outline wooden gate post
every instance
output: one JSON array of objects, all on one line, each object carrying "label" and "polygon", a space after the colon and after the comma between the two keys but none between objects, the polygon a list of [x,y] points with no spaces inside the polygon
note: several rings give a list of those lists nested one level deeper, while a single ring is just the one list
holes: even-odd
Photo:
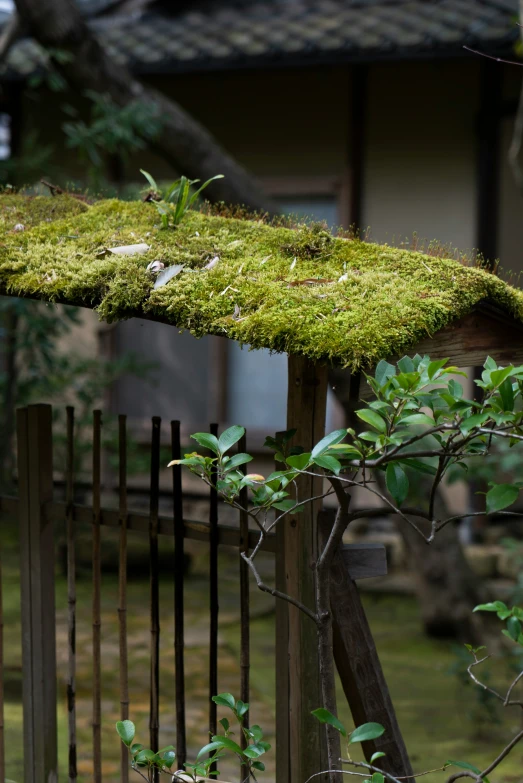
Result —
[{"label": "wooden gate post", "polygon": [[[298,609],[277,599],[276,663],[277,783],[301,783],[327,766],[323,726],[311,715],[311,711],[321,705],[321,693],[319,676],[317,630],[314,622]],[[277,588],[293,596],[314,610],[314,565],[317,553],[317,513],[321,504],[317,502],[306,505],[302,513],[288,517],[277,527],[276,568]],[[327,389],[327,369],[299,356],[289,356],[287,429],[296,428],[297,432],[293,442],[309,450],[324,436]],[[299,492],[302,499],[318,495],[321,490],[321,481],[307,477],[299,480]]]},{"label": "wooden gate post", "polygon": [[[381,738],[361,744],[367,761],[378,750],[387,755],[379,761],[379,767],[388,773],[407,781],[413,772],[372,635],[359,594],[358,589],[349,571],[344,553],[340,547],[331,566],[330,595],[333,624],[333,652],[338,673],[356,726],[369,722],[381,723],[386,729]],[[318,518],[319,526],[326,536],[334,523],[334,514],[330,511],[322,511]]]},{"label": "wooden gate post", "polygon": [[23,676],[24,776],[25,783],[57,783],[57,767],[56,669],[54,551],[53,524],[44,517],[42,505],[53,498],[52,437],[52,410],[50,405],[34,405],[17,410],[17,424],[21,574],[22,660]]}]

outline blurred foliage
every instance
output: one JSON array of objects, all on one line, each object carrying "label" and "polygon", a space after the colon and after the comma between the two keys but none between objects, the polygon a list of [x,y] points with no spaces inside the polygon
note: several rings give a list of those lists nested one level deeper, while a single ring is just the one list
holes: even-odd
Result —
[{"label": "blurred foliage", "polygon": [[159,112],[150,105],[137,99],[123,106],[116,104],[109,95],[88,91],[84,94],[90,101],[90,115],[87,121],[79,117],[79,112],[75,107],[67,105],[62,108],[72,119],[62,124],[62,129],[66,137],[67,146],[78,151],[80,157],[88,166],[88,175],[91,186],[98,188],[103,185],[107,168],[107,156],[117,156],[123,161],[132,153],[144,149],[147,145],[159,132],[162,124]]},{"label": "blurred foliage", "polygon": [[[65,405],[73,405],[75,409],[75,468],[80,472],[88,469],[91,443],[92,409],[103,406],[105,393],[120,377],[132,375],[145,377],[154,366],[131,353],[124,354],[116,359],[108,360],[95,356],[78,353],[64,339],[72,328],[80,324],[80,312],[78,308],[63,306],[59,307],[29,300],[0,296],[0,319],[4,358],[0,376],[0,392],[4,421],[4,436],[2,446],[2,482],[4,486],[10,486],[14,468],[14,411],[16,407],[43,401],[53,401],[55,425],[54,427],[56,463],[57,467],[65,464]],[[105,445],[113,453],[117,452],[117,430],[115,417],[109,417],[104,428]],[[139,448],[134,443],[131,452],[136,458],[129,461],[129,473],[143,469],[146,456],[139,456]]]}]

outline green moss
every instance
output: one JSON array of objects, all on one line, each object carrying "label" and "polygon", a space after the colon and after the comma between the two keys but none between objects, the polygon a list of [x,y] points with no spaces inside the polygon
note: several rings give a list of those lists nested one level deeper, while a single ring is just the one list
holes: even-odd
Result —
[{"label": "green moss", "polygon": [[[482,270],[468,268],[450,259],[429,257],[418,252],[333,237],[316,225],[305,225],[293,228],[194,212],[189,213],[177,229],[161,231],[155,206],[138,202],[103,201],[89,207],[69,197],[24,199],[20,196],[0,195],[0,218],[4,227],[4,239],[0,248],[0,288],[7,293],[95,307],[102,318],[112,322],[138,315],[169,322],[198,336],[209,334],[222,335],[254,347],[303,354],[311,358],[337,362],[355,369],[375,364],[380,358],[408,351],[421,339],[431,335],[468,312],[482,300],[488,300],[523,322],[523,293]],[[147,271],[146,266],[156,258],[166,265],[185,264],[185,269],[165,286],[153,290],[154,279]],[[118,256],[103,251],[107,248],[146,241],[151,249],[142,256]],[[210,270],[203,268],[217,255],[220,261]],[[16,222],[26,226],[25,231],[12,231]]]}]

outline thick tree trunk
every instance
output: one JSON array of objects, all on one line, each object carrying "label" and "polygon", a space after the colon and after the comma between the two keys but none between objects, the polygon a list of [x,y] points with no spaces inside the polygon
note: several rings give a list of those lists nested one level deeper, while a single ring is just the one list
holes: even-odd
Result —
[{"label": "thick tree trunk", "polygon": [[215,181],[209,188],[209,198],[230,203],[242,203],[255,210],[278,211],[262,191],[261,187],[217,142],[208,131],[177,104],[157,91],[136,81],[129,71],[112,60],[91,32],[72,0],[15,0],[19,17],[31,35],[46,49],[58,49],[72,54],[71,61],[55,64],[70,86],[81,92],[88,90],[108,94],[120,106],[137,99],[151,106],[151,110],[160,113],[162,126],[158,136],[151,145],[163,158],[189,177],[206,179],[220,173],[225,178]]},{"label": "thick tree trunk", "polygon": [[465,558],[456,527],[449,525],[437,534],[434,541],[430,546],[409,526],[400,519],[397,523],[397,528],[406,544],[409,555],[409,561],[414,572],[419,603],[424,627],[428,635],[438,638],[452,638],[464,643],[474,644],[485,643],[485,628],[480,615],[472,613],[473,608],[480,603],[487,601],[489,597],[480,579],[471,569]]},{"label": "thick tree trunk", "polygon": [[[469,643],[478,642],[484,627],[481,616],[471,614],[474,606],[486,600],[485,589],[480,578],[471,569],[465,558],[458,533],[458,528],[450,525],[439,532],[431,546],[427,545],[422,538],[400,519],[397,524],[398,531],[405,541],[409,555],[409,564],[415,576],[417,594],[425,630],[430,636],[452,638]],[[338,399],[344,408],[348,420],[354,428],[358,424],[349,402],[350,373],[342,370],[330,370],[329,379]],[[423,498],[423,489],[421,481],[418,492]],[[443,502],[439,496],[438,505]]]}]

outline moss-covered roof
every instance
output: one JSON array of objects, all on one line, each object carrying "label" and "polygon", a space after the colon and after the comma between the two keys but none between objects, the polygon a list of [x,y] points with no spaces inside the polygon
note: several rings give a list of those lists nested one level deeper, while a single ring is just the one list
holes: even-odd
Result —
[{"label": "moss-covered roof", "polygon": [[[309,224],[292,228],[270,225],[261,221],[226,218],[191,211],[177,229],[161,230],[155,205],[139,202],[101,201],[90,207],[68,196],[30,198],[8,194],[0,196],[0,219],[4,234],[0,247],[0,290],[6,293],[95,308],[104,320],[115,321],[137,316],[171,323],[199,337],[206,334],[222,335],[257,348],[299,354],[356,368],[370,366],[382,358],[410,351],[421,339],[431,336],[487,299],[518,321],[523,323],[523,293],[483,270],[465,267],[456,261],[391,247],[334,237],[320,227]],[[154,259],[167,265],[184,264],[183,270],[167,284],[154,290],[154,277],[146,268]],[[145,242],[151,248],[143,255],[122,256],[109,253],[108,248]]]}]

